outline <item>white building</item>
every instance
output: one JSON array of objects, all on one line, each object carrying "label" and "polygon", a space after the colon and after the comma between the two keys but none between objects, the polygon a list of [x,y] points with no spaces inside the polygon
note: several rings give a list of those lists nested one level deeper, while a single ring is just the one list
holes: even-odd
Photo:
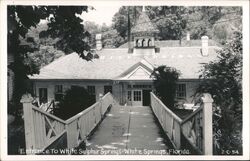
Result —
[{"label": "white building", "polygon": [[199,81],[199,72],[203,64],[216,59],[217,55],[215,50],[219,47],[213,46],[209,46],[211,42],[206,35],[200,40],[190,40],[183,42],[189,45],[183,46],[172,46],[178,41],[156,41],[155,36],[159,31],[150,21],[145,12],[142,12],[136,24],[132,29],[132,37],[133,41],[131,49],[126,48],[126,44],[120,48],[112,49],[102,49],[101,36],[97,34],[97,47],[96,52],[99,56],[99,59],[94,59],[91,61],[84,60],[75,53],[70,54],[62,57],[41,69],[40,74],[29,77],[33,83],[35,93],[41,102],[46,102],[54,99],[58,100],[63,95],[65,91],[73,86],[83,86],[98,99],[102,95],[111,91],[116,99],[122,104],[133,105],[149,105],[149,93],[153,88],[153,81],[150,76],[154,68],[161,65],[164,65],[175,68],[181,72],[181,74],[177,89],[177,99],[187,103],[192,103],[192,97]]}]

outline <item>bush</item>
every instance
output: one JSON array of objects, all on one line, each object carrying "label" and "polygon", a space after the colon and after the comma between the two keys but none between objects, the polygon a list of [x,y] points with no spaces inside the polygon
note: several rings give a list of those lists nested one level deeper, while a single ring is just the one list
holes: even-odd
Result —
[{"label": "bush", "polygon": [[[217,51],[218,53],[218,60],[209,63],[205,65],[200,76],[201,80],[201,83],[197,89],[195,94],[199,94],[207,92],[213,96],[216,111],[214,111],[214,115],[219,116],[219,121],[214,121],[214,135],[215,137],[214,142],[216,149],[215,154],[225,154],[224,152],[227,150],[235,150],[240,153],[242,153],[242,88],[242,38],[242,34],[239,30],[234,33],[234,38],[225,45],[222,49]],[[218,136],[218,132],[220,133]]]},{"label": "bush", "polygon": [[96,102],[93,100],[93,96],[92,98],[84,87],[72,86],[72,88],[66,91],[66,93],[62,100],[58,105],[58,109],[57,107],[54,111],[54,115],[55,115],[63,119],[67,119],[71,117],[84,110]]},{"label": "bush", "polygon": [[176,89],[177,83],[180,73],[174,68],[163,66],[159,66],[158,68],[154,69],[151,76],[154,78],[154,85],[156,90],[156,94],[160,97],[161,100],[168,108],[173,109],[174,109],[175,100],[176,94]]}]

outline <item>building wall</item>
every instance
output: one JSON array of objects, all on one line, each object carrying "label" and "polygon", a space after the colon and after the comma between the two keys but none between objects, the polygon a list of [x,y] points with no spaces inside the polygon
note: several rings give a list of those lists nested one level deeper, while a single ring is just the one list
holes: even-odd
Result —
[{"label": "building wall", "polygon": [[[71,88],[71,86],[78,86],[85,87],[87,90],[87,86],[95,86],[96,98],[96,100],[99,100],[100,98],[100,94],[104,95],[104,86],[108,85],[112,85],[112,82],[110,81],[78,81],[72,80],[74,81],[69,80],[67,81],[33,81],[33,85],[34,93],[36,96],[37,97],[39,97],[39,88],[47,88],[48,92],[48,101],[54,100],[55,94],[55,85],[63,85],[63,92],[64,92]],[[115,88],[111,89],[114,90],[114,89]]]},{"label": "building wall", "polygon": [[[54,99],[55,93],[55,85],[63,85],[63,92],[64,92],[68,89],[70,89],[72,85],[84,87],[87,89],[87,86],[95,86],[96,96],[96,100],[100,100],[100,94],[104,95],[104,86],[109,85],[113,86],[112,87],[112,92],[115,99],[118,102],[122,105],[126,105],[124,104],[130,105],[130,102],[127,101],[127,91],[130,90],[139,89],[137,88],[128,88],[128,85],[152,85],[152,88],[146,88],[148,89],[152,89],[153,91],[153,82],[144,81],[136,82],[131,81],[129,82],[122,82],[102,81],[81,81],[70,80],[66,81],[34,81],[33,84],[34,88],[34,92],[37,97],[39,96],[39,88],[47,88],[48,92],[48,101],[50,101]],[[186,99],[184,100],[180,100],[178,101],[183,101],[186,103],[192,103],[193,99],[192,95],[194,94],[195,90],[197,87],[199,82],[196,80],[182,80],[177,83],[182,83],[186,84]]]},{"label": "building wall", "polygon": [[198,87],[199,83],[199,81],[197,80],[181,80],[177,83],[182,83],[186,84],[186,96],[185,103],[193,103],[193,96],[195,92],[197,87]]}]

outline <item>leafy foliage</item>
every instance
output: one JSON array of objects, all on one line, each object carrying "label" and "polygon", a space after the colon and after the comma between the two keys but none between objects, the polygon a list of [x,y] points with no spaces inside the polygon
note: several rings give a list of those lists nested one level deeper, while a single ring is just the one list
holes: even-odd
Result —
[{"label": "leafy foliage", "polygon": [[181,40],[183,36],[184,29],[186,28],[187,22],[187,18],[186,14],[187,10],[185,7],[175,6],[162,6],[158,7],[147,7],[149,13],[149,17],[154,20],[160,31],[159,36],[160,34],[159,38],[163,40]]},{"label": "leafy foliage", "polygon": [[90,98],[92,98],[84,87],[72,86],[72,88],[66,91],[66,93],[62,100],[59,104],[59,108],[57,108],[54,110],[54,114],[59,117],[66,120],[67,119],[71,117],[84,110],[96,102]]},{"label": "leafy foliage", "polygon": [[215,104],[217,105],[215,113],[216,116],[219,116],[220,120],[215,126],[216,129],[221,131],[223,137],[218,141],[219,149],[217,153],[222,153],[220,152],[224,150],[239,149],[242,153],[242,142],[241,138],[242,122],[242,33],[239,31],[235,31],[233,40],[227,43],[225,47],[218,51],[218,61],[211,62],[208,64],[206,64],[202,70],[202,76],[201,74],[202,81],[198,88],[196,92],[198,94],[205,92],[211,93],[213,97]]},{"label": "leafy foliage", "polygon": [[152,78],[153,76],[154,81],[154,85],[156,92],[156,93],[160,98],[163,103],[169,108],[172,109],[174,108],[176,93],[176,89],[177,83],[180,73],[180,72],[173,68],[164,66],[159,66],[158,68],[154,69],[154,70],[151,75]]},{"label": "leafy foliage", "polygon": [[101,33],[102,35],[102,44],[103,48],[114,48],[118,47],[124,43],[125,41],[125,39],[119,35],[117,31],[111,26],[107,26],[106,24],[102,24],[101,26],[93,22],[87,21],[84,24],[86,30],[91,33],[91,38],[90,43],[92,48],[95,48],[96,43],[96,39],[95,38],[96,34]]},{"label": "leafy foliage", "polygon": [[8,20],[8,56],[13,55],[14,59],[14,63],[10,64],[9,68],[14,72],[14,85],[13,102],[16,107],[20,107],[20,99],[23,93],[32,91],[28,87],[27,82],[28,78],[27,75],[31,75],[39,72],[39,67],[36,65],[34,60],[27,60],[29,53],[33,52],[38,49],[37,46],[29,45],[34,43],[32,39],[28,39],[28,43],[24,44],[20,42],[21,38],[24,39],[28,31],[32,27],[36,27],[40,20],[45,19],[49,20],[48,27],[47,31],[42,32],[41,37],[50,36],[53,38],[58,38],[58,41],[54,44],[57,48],[67,53],[73,52],[77,52],[83,59],[89,60],[92,58],[89,48],[88,41],[89,33],[84,31],[83,25],[81,25],[82,20],[76,14],[80,14],[84,11],[87,11],[89,7],[85,6],[80,7],[78,6],[8,6],[7,10]]},{"label": "leafy foliage", "polygon": [[128,13],[130,17],[130,22],[131,26],[135,25],[135,23],[138,17],[140,12],[141,12],[142,8],[141,6],[124,6],[119,9],[119,10],[113,17],[113,25],[112,27],[117,30],[118,34],[123,38],[126,39],[128,35]]},{"label": "leafy foliage", "polygon": [[[227,39],[231,37],[232,33],[228,27],[233,28],[241,25],[241,19],[242,11],[240,7],[232,7],[210,6],[197,6],[193,7],[175,6],[146,6],[146,12],[153,23],[155,23],[160,31],[158,35],[158,39],[163,40],[181,40],[185,38],[186,32],[189,32],[191,39],[200,39],[202,35],[207,35],[209,38],[217,40],[224,44]],[[126,37],[128,32],[127,22],[128,7],[121,7],[119,11],[114,15],[113,20],[113,28],[116,29],[120,36],[121,36],[127,41]],[[142,7],[137,6],[133,8],[129,7],[130,13],[131,27],[135,25],[135,21],[142,10]],[[220,26],[223,24],[227,24],[226,28]],[[223,32],[223,33],[217,30],[219,27]]]}]

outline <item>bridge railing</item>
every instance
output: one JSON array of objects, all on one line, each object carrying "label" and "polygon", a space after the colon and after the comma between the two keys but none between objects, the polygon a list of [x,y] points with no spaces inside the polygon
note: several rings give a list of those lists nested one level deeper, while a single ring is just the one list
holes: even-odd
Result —
[{"label": "bridge railing", "polygon": [[181,145],[181,124],[182,120],[174,113],[162,103],[162,101],[158,98],[151,92],[151,106],[153,110],[153,111],[162,127],[166,133],[166,134],[170,139],[170,140],[175,147],[175,148],[180,149]]},{"label": "bridge railing", "polygon": [[177,116],[169,109],[151,92],[151,106],[159,122],[176,149],[180,149],[182,145],[181,140],[181,133],[190,144],[198,153],[208,155],[212,155],[213,150],[213,146],[212,123],[212,104],[213,100],[210,94],[205,93],[201,98],[201,106],[186,118],[183,120]]},{"label": "bridge railing", "polygon": [[85,140],[88,135],[89,135],[102,119],[109,106],[111,106],[114,104],[113,97],[111,93],[107,93],[106,95],[97,102],[83,111],[79,113],[65,121],[33,105],[32,104],[33,99],[30,94],[27,94],[22,97],[21,103],[23,103],[24,120],[26,151],[27,154],[32,153],[35,151],[38,153],[45,149],[53,143],[64,134],[67,133],[67,148],[73,148],[78,146],[81,142]]},{"label": "bridge railing", "polygon": [[184,137],[185,137],[195,150],[199,152],[200,154],[211,155],[213,154],[213,130],[212,120],[213,114],[212,107],[213,99],[212,99],[210,94],[206,93],[201,97],[201,104],[199,108],[182,121],[182,133]]}]

